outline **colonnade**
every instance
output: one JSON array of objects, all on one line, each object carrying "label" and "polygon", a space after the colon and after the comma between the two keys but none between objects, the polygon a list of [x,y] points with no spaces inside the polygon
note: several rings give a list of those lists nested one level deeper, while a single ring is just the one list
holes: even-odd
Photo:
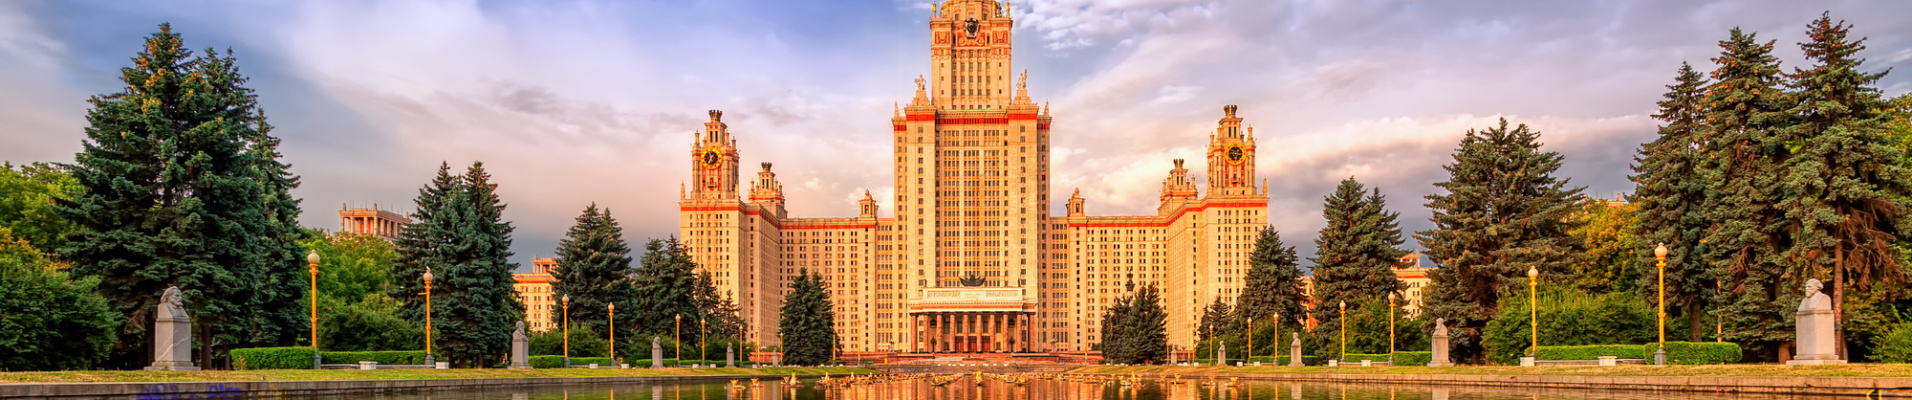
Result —
[{"label": "colonnade", "polygon": [[911,314],[912,331],[911,347],[916,352],[943,353],[998,353],[1030,351],[1029,338],[1032,334],[1032,313],[1024,312],[923,312]]}]

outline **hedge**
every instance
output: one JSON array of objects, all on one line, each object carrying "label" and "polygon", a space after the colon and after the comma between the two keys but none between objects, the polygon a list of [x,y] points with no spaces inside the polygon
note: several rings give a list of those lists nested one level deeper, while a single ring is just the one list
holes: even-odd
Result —
[{"label": "hedge", "polygon": [[1384,362],[1389,360],[1388,354],[1371,354],[1349,353],[1344,355],[1341,362],[1352,363],[1357,363],[1362,360],[1366,359],[1375,362]]},{"label": "hedge", "polygon": [[1411,351],[1395,352],[1392,366],[1424,366],[1430,363],[1432,359],[1432,352]]},{"label": "hedge", "polygon": [[543,355],[541,356],[530,356],[528,362],[532,368],[562,368],[564,364],[564,356]]},{"label": "hedge", "polygon": [[247,348],[230,350],[233,368],[237,370],[289,369],[314,369],[313,361],[314,353],[310,347],[272,347],[268,348]]},{"label": "hedge", "polygon": [[420,350],[414,351],[371,351],[341,352],[323,351],[319,353],[326,364],[355,364],[362,361],[375,361],[382,365],[424,365],[427,352]]},{"label": "hedge", "polygon": [[[1667,342],[1667,363],[1672,364],[1694,365],[1709,364],[1720,364],[1733,363],[1741,361],[1743,354],[1739,345],[1735,343],[1703,342]],[[1650,343],[1641,347],[1648,358],[1658,349],[1657,343]]]},{"label": "hedge", "polygon": [[1538,360],[1596,360],[1601,356],[1614,356],[1620,359],[1644,359],[1646,353],[1642,353],[1643,347],[1636,345],[1584,345],[1580,346],[1541,346],[1538,350]]},{"label": "hedge", "polygon": [[[1322,365],[1322,363],[1317,356],[1308,355],[1304,355],[1302,359],[1304,366],[1315,366]],[[1281,366],[1285,366],[1289,365],[1290,356],[1280,356],[1276,358],[1275,363]]]}]

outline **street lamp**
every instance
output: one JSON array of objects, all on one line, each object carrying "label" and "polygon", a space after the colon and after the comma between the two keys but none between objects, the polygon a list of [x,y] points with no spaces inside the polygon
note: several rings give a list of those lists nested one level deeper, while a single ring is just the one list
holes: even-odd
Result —
[{"label": "street lamp", "polygon": [[1398,294],[1394,292],[1390,292],[1388,297],[1389,303],[1388,309],[1389,313],[1389,358],[1390,366],[1393,366],[1394,356],[1396,349],[1395,345],[1396,339],[1396,317],[1395,313]]},{"label": "street lamp", "polygon": [[1345,361],[1346,339],[1347,321],[1345,317],[1346,305],[1345,301],[1341,301],[1338,303],[1339,309],[1339,318],[1338,322],[1340,325],[1340,352],[1337,357],[1343,361]]},{"label": "street lamp", "polygon": [[310,250],[306,258],[308,262],[311,279],[311,296],[310,305],[311,309],[310,320],[311,346],[314,352],[314,368],[319,369],[322,360],[318,352],[317,318],[316,314],[317,274],[320,257],[315,250]]},{"label": "street lamp", "polygon": [[610,358],[615,365],[616,363],[615,350],[615,303],[610,303],[607,307],[607,316],[608,320],[607,329],[609,333],[610,351],[609,349]]},{"label": "street lamp", "polygon": [[1247,338],[1247,348],[1245,354],[1244,362],[1251,361],[1252,359],[1253,344],[1252,340],[1253,332],[1253,318],[1249,317],[1247,320],[1248,329]]},{"label": "street lamp", "polygon": [[426,343],[425,344],[427,363],[433,362],[432,348],[433,340],[432,317],[431,292],[433,277],[430,267],[427,267],[422,275],[425,290],[424,294],[426,299],[425,306],[426,311],[425,332]]},{"label": "street lamp", "polygon": [[567,369],[570,365],[568,354],[568,341],[569,337],[568,330],[568,304],[569,298],[568,294],[561,295],[562,317],[563,352],[564,364]]},{"label": "street lamp", "polygon": [[1537,277],[1539,273],[1535,267],[1530,266],[1530,269],[1526,272],[1529,278],[1530,290],[1530,309],[1531,347],[1528,356],[1537,358],[1538,341],[1537,336]]},{"label": "street lamp", "polygon": [[674,355],[678,360],[681,367],[681,314],[674,314],[674,343],[675,341],[674,350]]},{"label": "street lamp", "polygon": [[707,349],[708,345],[707,336],[707,319],[701,318],[699,319],[700,327],[700,355],[699,359],[700,361],[708,359]]},{"label": "street lamp", "polygon": [[1668,249],[1663,242],[1657,244],[1654,250],[1658,272],[1659,293],[1658,310],[1657,314],[1658,320],[1658,347],[1654,355],[1654,365],[1665,365],[1665,353],[1664,348],[1666,311],[1665,310],[1665,296],[1666,292],[1665,277],[1666,258]]}]

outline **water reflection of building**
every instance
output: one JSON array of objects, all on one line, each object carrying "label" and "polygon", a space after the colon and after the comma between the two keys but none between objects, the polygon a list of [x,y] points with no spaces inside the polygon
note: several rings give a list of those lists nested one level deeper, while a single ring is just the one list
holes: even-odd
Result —
[{"label": "water reflection of building", "polygon": [[[896,106],[890,121],[893,143],[894,213],[882,218],[876,197],[865,191],[853,217],[799,218],[786,214],[783,187],[767,162],[752,180],[741,179],[739,145],[719,111],[713,109],[689,148],[689,183],[680,189],[680,234],[700,268],[711,272],[718,287],[737,299],[749,327],[746,340],[774,345],[778,309],[790,281],[800,270],[821,273],[836,309],[838,335],[848,352],[960,353],[1085,351],[1100,341],[1097,320],[1114,301],[1149,283],[1163,287],[1171,344],[1189,348],[1200,309],[1216,299],[1231,303],[1240,295],[1253,241],[1267,223],[1266,187],[1255,175],[1256,140],[1235,106],[1225,106],[1201,153],[1205,175],[1197,177],[1181,159],[1167,169],[1155,215],[1091,216],[1081,195],[1058,201],[1051,196],[1051,116],[1046,106],[1033,101],[1012,63],[1013,14],[998,0],[951,0],[937,4],[929,21],[930,75],[919,78],[909,106]],[[1062,213],[1051,213],[1051,203],[1067,204]]]}]

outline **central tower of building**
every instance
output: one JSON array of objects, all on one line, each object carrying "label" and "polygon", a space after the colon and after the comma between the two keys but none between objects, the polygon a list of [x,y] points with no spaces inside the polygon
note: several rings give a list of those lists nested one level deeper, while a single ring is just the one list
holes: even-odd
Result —
[{"label": "central tower of building", "polygon": [[874,357],[929,357],[937,353],[1047,353],[1051,357],[1094,357],[1086,351],[1100,341],[1099,318],[1116,300],[1150,284],[1162,288],[1172,346],[1186,350],[1194,346],[1193,328],[1203,306],[1215,301],[1233,303],[1240,292],[1252,241],[1265,224],[1266,192],[1254,178],[1254,134],[1228,105],[1205,149],[1208,194],[1179,159],[1167,173],[1155,216],[1089,216],[1084,198],[1072,195],[1065,210],[1049,210],[1051,118],[1048,108],[1029,99],[1025,72],[1014,68],[1011,45],[1014,22],[1005,3],[994,0],[951,0],[933,6],[929,38],[929,74],[916,77],[914,97],[892,113],[894,216],[880,218],[876,200],[866,192],[853,217],[801,218],[786,215],[780,182],[766,161],[754,181],[741,180],[736,140],[716,110],[692,143],[690,186],[680,196],[680,232],[698,266],[711,273],[717,287],[738,300],[748,326],[744,340],[774,345],[779,309],[793,277],[803,271],[821,274],[834,307],[842,351]]}]

